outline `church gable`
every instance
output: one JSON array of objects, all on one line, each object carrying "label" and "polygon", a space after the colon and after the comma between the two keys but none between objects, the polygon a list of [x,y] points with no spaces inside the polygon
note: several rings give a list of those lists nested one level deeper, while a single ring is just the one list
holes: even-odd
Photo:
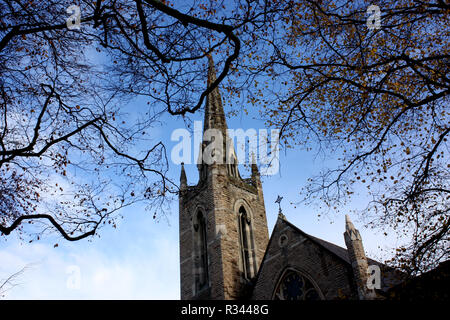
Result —
[{"label": "church gable", "polygon": [[[345,260],[345,256],[339,257],[343,252],[333,252],[330,248],[326,248],[281,217],[279,217],[273,231],[255,283],[252,298],[256,300],[267,299],[288,298],[286,292],[283,296],[283,289],[291,292],[301,292],[302,298],[321,299],[357,299],[355,287],[353,282],[351,265]],[[302,285],[304,290],[296,291],[292,288],[283,288],[283,282],[292,283],[296,282]],[[307,296],[306,292],[311,292]]]}]

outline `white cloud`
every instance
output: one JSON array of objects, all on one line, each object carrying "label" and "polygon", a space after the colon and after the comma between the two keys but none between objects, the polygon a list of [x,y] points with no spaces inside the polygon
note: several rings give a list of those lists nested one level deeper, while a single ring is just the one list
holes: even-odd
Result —
[{"label": "white cloud", "polygon": [[[179,299],[179,290],[178,247],[175,239],[167,239],[155,237],[147,246],[132,247],[129,252],[122,250],[108,252],[99,248],[91,243],[81,245],[67,246],[63,244],[54,249],[52,244],[37,243],[31,244],[24,244],[16,243],[5,246],[0,251],[0,279],[17,271],[30,262],[35,264],[20,279],[21,285],[10,290],[7,295],[6,299]],[[75,274],[71,272],[70,266],[79,267],[80,283],[79,289],[75,289],[68,285],[69,278]]]}]

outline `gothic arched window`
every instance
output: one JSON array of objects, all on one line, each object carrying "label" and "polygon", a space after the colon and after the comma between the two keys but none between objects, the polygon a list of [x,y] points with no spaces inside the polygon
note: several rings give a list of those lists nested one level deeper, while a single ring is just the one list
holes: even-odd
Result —
[{"label": "gothic arched window", "polygon": [[283,274],[274,292],[273,299],[278,300],[321,300],[321,295],[318,290],[308,278],[302,275],[298,272],[293,270],[289,270]]},{"label": "gothic arched window", "polygon": [[252,278],[256,272],[255,259],[253,255],[254,251],[252,238],[251,221],[249,216],[242,205],[239,210],[239,227],[240,245],[242,260],[242,265],[243,277],[248,280]]},{"label": "gothic arched window", "polygon": [[209,285],[208,266],[207,241],[206,225],[206,221],[204,216],[200,210],[197,214],[195,224],[194,222],[195,240],[195,249],[196,253],[195,266],[196,271],[195,273],[196,291],[199,292],[200,291]]}]

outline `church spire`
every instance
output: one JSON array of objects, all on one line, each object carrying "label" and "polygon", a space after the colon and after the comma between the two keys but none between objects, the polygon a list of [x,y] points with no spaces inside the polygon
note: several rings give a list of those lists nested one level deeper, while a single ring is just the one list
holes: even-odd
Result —
[{"label": "church spire", "polygon": [[[186,186],[186,176],[183,165],[179,183],[184,189],[179,194],[180,277],[181,299],[219,299],[224,300],[249,298],[249,286],[256,275],[264,256],[263,248],[266,248],[269,239],[262,188],[260,188],[259,176],[256,167],[253,168],[254,183],[240,177],[238,169],[238,163],[232,140],[228,135],[224,109],[218,87],[213,89],[206,96],[204,130],[197,163],[199,171],[199,180],[196,186]],[[217,80],[213,58],[208,56],[207,84],[209,88]]]},{"label": "church spire", "polygon": [[[225,139],[226,135],[227,125],[221,97],[218,86],[207,95],[205,110],[204,132],[208,129],[216,129],[221,130]],[[208,87],[212,85],[216,80],[216,72],[214,62],[212,56],[208,54],[208,72],[207,83]]]},{"label": "church spire", "polygon": [[350,219],[350,218],[346,213],[345,218],[345,224],[346,232],[350,235],[350,239],[353,240],[362,240],[359,232],[355,227]]},{"label": "church spire", "polygon": [[[213,147],[214,151],[210,154],[214,154],[218,157],[222,157],[223,158],[216,163],[228,164],[230,159],[234,153],[234,149],[227,133],[227,126],[225,114],[219,89],[217,86],[207,95],[205,109],[204,127],[203,130],[204,131],[203,140],[200,146],[198,160],[197,162],[201,180],[207,177],[208,165],[205,165],[204,153],[207,147],[211,144],[213,140],[218,142],[222,140],[222,144],[216,145]],[[208,60],[207,85],[209,87],[217,80],[215,67],[213,59],[211,55],[207,55]],[[215,140],[218,132],[222,135],[220,140]],[[216,131],[209,131],[207,135],[206,133],[209,129],[213,129]]]}]

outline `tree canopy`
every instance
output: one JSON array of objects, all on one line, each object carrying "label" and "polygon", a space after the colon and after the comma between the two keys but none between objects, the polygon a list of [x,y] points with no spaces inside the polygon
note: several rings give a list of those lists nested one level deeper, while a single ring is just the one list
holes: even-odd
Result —
[{"label": "tree canopy", "polygon": [[[386,0],[374,3],[380,10],[380,24],[370,27],[369,1],[252,0],[175,2],[152,0],[118,0],[78,1],[81,17],[79,29],[68,28],[66,21],[70,14],[66,10],[72,3],[61,0],[49,0],[47,5],[31,0],[2,0],[0,5],[0,230],[5,236],[22,227],[25,220],[42,223],[41,233],[56,229],[68,240],[77,240],[96,234],[99,226],[114,222],[115,215],[122,207],[144,200],[153,208],[163,208],[179,188],[167,175],[169,163],[164,143],[153,139],[148,133],[164,113],[184,117],[199,111],[208,93],[220,84],[230,98],[240,97],[259,110],[268,125],[281,128],[281,138],[287,148],[318,146],[328,154],[339,154],[340,165],[312,178],[302,192],[307,200],[323,203],[325,208],[336,208],[363,185],[373,200],[363,214],[378,228],[389,224],[398,231],[413,230],[409,243],[399,249],[394,262],[412,272],[424,270],[449,257],[449,171],[448,150],[449,118],[448,99],[449,87],[449,1]],[[148,99],[147,109],[130,118],[123,106],[136,95]],[[208,54],[214,54],[219,73],[216,82],[206,87],[206,67]]]},{"label": "tree canopy", "polygon": [[[398,253],[392,262],[413,273],[430,268],[449,258],[449,173],[449,89],[449,3],[445,1],[375,1],[380,11],[379,28],[374,28],[371,13],[368,9],[371,3],[364,1],[304,1],[278,2],[284,9],[271,15],[265,29],[252,35],[245,44],[253,47],[240,67],[257,87],[248,94],[248,101],[259,106],[268,125],[280,127],[285,146],[295,148],[302,145],[308,148],[315,146],[329,155],[339,155],[339,166],[326,169],[320,176],[312,177],[302,192],[307,201],[322,203],[322,208],[338,209],[341,204],[352,197],[357,189],[365,187],[372,200],[362,214],[375,227],[392,226],[397,233],[406,235],[410,241],[397,249]],[[271,78],[266,81],[261,74]]]},{"label": "tree canopy", "polygon": [[[199,109],[206,96],[226,75],[231,63],[239,53],[240,42],[233,32],[233,28],[220,19],[213,23],[214,9],[194,3],[177,10],[167,2],[147,0],[125,1],[79,1],[80,28],[73,28],[69,1],[51,0],[44,5],[39,1],[7,1],[0,2],[0,106],[0,231],[6,236],[14,230],[23,230],[23,221],[42,224],[36,238],[42,234],[56,229],[65,239],[74,241],[96,234],[98,227],[107,223],[115,225],[114,218],[120,209],[138,201],[144,201],[152,208],[163,209],[172,195],[177,194],[178,186],[166,176],[169,164],[164,143],[153,139],[149,133],[164,112],[174,115],[192,113]],[[206,56],[215,50],[223,53],[223,69],[210,88],[206,87]],[[132,116],[123,106],[137,95],[148,99],[147,108]]]}]

